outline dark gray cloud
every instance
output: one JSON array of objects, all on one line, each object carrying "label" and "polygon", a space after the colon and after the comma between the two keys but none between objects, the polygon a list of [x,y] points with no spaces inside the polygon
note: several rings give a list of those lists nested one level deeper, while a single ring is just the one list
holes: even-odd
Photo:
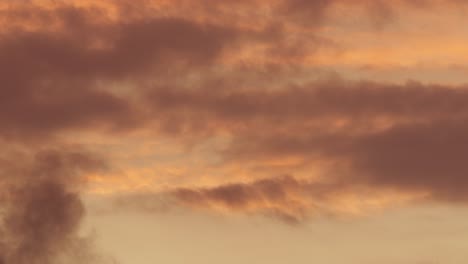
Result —
[{"label": "dark gray cloud", "polygon": [[51,149],[38,152],[32,155],[23,155],[21,160],[8,160],[12,165],[8,167],[2,165],[0,177],[2,186],[0,203],[1,207],[0,222],[0,263],[22,264],[31,263],[37,264],[70,263],[95,263],[99,258],[89,245],[87,239],[79,236],[80,223],[85,213],[84,207],[79,196],[81,173],[102,169],[106,167],[102,161],[86,153],[68,149]]}]

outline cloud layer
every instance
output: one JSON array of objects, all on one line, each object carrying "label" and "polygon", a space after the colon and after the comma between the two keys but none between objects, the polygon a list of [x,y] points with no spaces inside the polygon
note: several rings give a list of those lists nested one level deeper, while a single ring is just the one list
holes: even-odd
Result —
[{"label": "cloud layer", "polygon": [[[209,158],[216,157],[219,166],[238,166],[297,158],[301,164],[287,166],[281,175],[257,176],[254,169],[242,181],[235,175],[223,175],[216,181],[198,186],[181,181],[179,186],[158,186],[158,191],[190,207],[274,216],[292,222],[300,222],[317,211],[333,214],[339,211],[337,201],[363,190],[374,190],[374,194],[391,190],[402,195],[424,194],[425,201],[466,202],[467,168],[463,158],[468,154],[464,147],[467,143],[468,89],[467,85],[430,84],[423,80],[404,83],[340,78],[340,69],[349,65],[335,65],[345,54],[353,59],[352,47],[364,44],[358,40],[361,29],[380,34],[386,24],[409,12],[433,12],[437,7],[452,11],[465,8],[463,1],[391,1],[281,1],[139,1],[115,1],[30,1],[20,2],[0,1],[0,71],[0,139],[7,149],[20,148],[33,158],[31,162],[20,163],[9,150],[2,151],[2,206],[3,240],[0,249],[0,263],[56,263],[63,253],[78,247],[77,231],[85,210],[80,200],[81,188],[74,189],[84,174],[98,169],[103,165],[84,154],[62,151],[73,137],[74,144],[81,144],[87,132],[125,141],[131,133],[142,133],[154,139],[169,139],[189,149],[222,137],[224,143],[210,150]],[[349,19],[349,14],[350,10],[363,14],[363,20],[342,29]],[[349,44],[342,31],[349,31],[357,35],[355,42]],[[318,169],[319,175],[308,175],[304,170]],[[60,151],[40,152],[55,145]],[[257,174],[274,174],[274,167]],[[332,69],[319,69],[322,64],[332,65]],[[189,177],[198,178],[199,172],[193,171]],[[366,62],[372,65],[381,63],[376,59]],[[330,56],[329,64],[319,61]],[[111,153],[107,162],[112,166]]]}]

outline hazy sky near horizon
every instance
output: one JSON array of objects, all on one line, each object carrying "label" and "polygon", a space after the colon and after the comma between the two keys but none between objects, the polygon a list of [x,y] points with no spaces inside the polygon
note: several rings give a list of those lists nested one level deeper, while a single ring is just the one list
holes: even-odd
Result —
[{"label": "hazy sky near horizon", "polygon": [[0,235],[0,264],[154,264],[210,263],[443,264],[464,264],[468,256],[468,162],[468,44],[468,2],[457,0],[197,0],[0,0]]}]

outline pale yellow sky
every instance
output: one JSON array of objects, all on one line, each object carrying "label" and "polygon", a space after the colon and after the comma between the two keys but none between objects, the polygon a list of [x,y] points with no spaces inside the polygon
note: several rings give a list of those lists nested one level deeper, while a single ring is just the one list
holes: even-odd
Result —
[{"label": "pale yellow sky", "polygon": [[463,207],[428,206],[420,206],[401,209],[394,209],[364,218],[338,219],[325,217],[312,220],[300,226],[290,226],[264,218],[239,216],[232,218],[189,212],[166,213],[158,214],[138,212],[110,212],[102,214],[90,214],[86,224],[87,230],[91,226],[100,231],[96,238],[98,246],[124,263],[146,264],[157,263],[179,264],[188,263],[200,264],[207,263],[269,263],[273,264],[292,263],[305,264],[309,263],[350,264],[434,264],[438,263],[461,264],[466,260],[466,239],[468,235],[468,225],[465,220],[468,216]]}]

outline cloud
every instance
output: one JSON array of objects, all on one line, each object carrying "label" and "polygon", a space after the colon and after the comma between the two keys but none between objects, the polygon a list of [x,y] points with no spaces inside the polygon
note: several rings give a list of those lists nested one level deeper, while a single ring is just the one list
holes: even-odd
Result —
[{"label": "cloud", "polygon": [[[190,90],[153,90],[153,96],[148,97],[157,114],[153,116],[161,121],[165,117],[170,117],[171,126],[179,129],[169,131],[179,136],[197,134],[203,137],[228,132],[231,140],[220,154],[226,164],[248,164],[299,157],[310,167],[319,166],[322,172],[312,186],[332,182],[323,192],[336,198],[349,192],[357,187],[384,193],[390,190],[418,197],[420,203],[422,194],[424,202],[466,202],[466,165],[462,158],[468,154],[465,150],[468,112],[464,103],[468,94],[465,86],[426,85],[415,82],[400,85],[333,80],[328,82],[315,83],[278,90],[247,89],[219,90],[209,88]],[[211,188],[190,187],[177,190],[174,195],[184,203],[197,207],[248,213],[253,212],[279,212],[298,221],[314,210],[311,202],[306,202],[306,207],[294,200],[288,200],[289,194],[300,194],[301,200],[316,193],[310,189],[311,183],[285,179],[223,185]],[[318,202],[331,201],[319,197]],[[264,186],[274,186],[270,190]],[[286,208],[286,213],[280,210]]]},{"label": "cloud", "polygon": [[[293,122],[288,118],[277,118],[282,127],[276,127],[272,121],[238,132],[224,154],[227,159],[246,161],[272,159],[280,160],[289,157],[301,157],[311,164],[321,164],[335,180],[366,185],[375,188],[391,188],[408,192],[427,192],[429,200],[466,202],[467,198],[463,191],[466,187],[466,173],[467,167],[462,158],[468,154],[464,149],[467,139],[466,110],[459,102],[466,92],[465,88],[451,89],[411,86],[406,88],[378,89],[375,93],[382,95],[381,99],[372,96],[363,89],[356,90],[355,97],[343,92],[339,93],[344,98],[335,105],[324,97],[314,98],[301,96],[312,104],[318,100],[327,109],[320,115],[322,108],[311,109],[310,114]],[[331,115],[331,120],[349,120],[348,124],[333,127],[333,122],[327,123],[326,115]],[[377,118],[383,118],[383,124],[373,123]],[[386,92],[402,93],[394,97]],[[319,125],[307,125],[316,121]]]},{"label": "cloud", "polygon": [[331,204],[345,193],[359,187],[342,185],[336,182],[321,182],[284,175],[286,176],[270,177],[242,182],[236,182],[206,187],[179,187],[166,189],[159,192],[141,192],[115,196],[113,206],[114,210],[134,210],[147,213],[172,213],[178,208],[190,208],[194,210],[206,210],[226,214],[237,213],[251,215],[259,215],[278,220],[285,223],[295,225],[303,222],[313,216],[324,216],[338,213],[338,209]]},{"label": "cloud", "polygon": [[[12,145],[19,144],[35,153],[38,145],[45,146],[67,134],[91,131],[104,135],[139,130],[151,133],[154,137],[175,138],[183,145],[187,138],[203,143],[219,135],[229,138],[225,150],[214,153],[225,163],[259,162],[271,158],[278,159],[299,156],[311,167],[321,162],[329,172],[331,184],[287,177],[231,184],[209,187],[176,188],[171,194],[184,204],[250,213],[257,212],[281,216],[291,222],[301,221],[319,202],[322,209],[328,201],[328,195],[354,188],[355,184],[379,190],[390,188],[406,192],[427,192],[429,199],[447,201],[467,201],[464,194],[466,167],[462,159],[465,155],[468,87],[409,82],[403,85],[364,81],[328,80],[311,82],[311,71],[303,63],[320,46],[333,46],[321,34],[320,27],[327,22],[327,13],[337,5],[355,4],[369,11],[373,24],[381,24],[395,16],[400,5],[412,6],[461,3],[457,1],[398,1],[387,4],[381,1],[312,1],[274,1],[261,9],[262,1],[219,1],[211,8],[206,6],[212,0],[195,4],[145,1],[130,4],[125,1],[98,1],[96,5],[76,2],[60,3],[27,1],[34,7],[23,4],[1,6],[3,28],[0,34],[0,138]],[[76,170],[93,170],[99,167],[82,154],[52,153],[38,154],[36,161],[21,168],[5,166],[3,181],[16,187],[1,195],[5,204],[5,239],[14,241],[4,243],[4,263],[23,263],[34,257],[47,264],[62,248],[58,244],[69,247],[84,211],[79,198],[79,190],[74,190]],[[47,204],[56,215],[36,213],[37,203]],[[58,233],[48,240],[52,221],[63,223]],[[286,72],[278,77],[278,66]],[[243,12],[234,12],[233,5]],[[300,67],[306,74],[297,74]],[[31,255],[20,253],[27,250]]]},{"label": "cloud", "polygon": [[457,201],[467,203],[467,197],[464,191],[468,185],[466,176],[468,168],[462,158],[468,154],[464,146],[468,140],[467,133],[466,119],[460,120],[447,120],[426,124],[413,124],[397,126],[382,132],[347,140],[349,141],[349,148],[345,147],[342,151],[345,160],[348,160],[355,171],[353,179],[365,182],[373,186],[388,186],[404,190],[420,190],[428,192],[432,199],[444,201]]},{"label": "cloud", "polygon": [[2,190],[0,194],[1,215],[0,220],[0,263],[22,264],[26,263],[49,264],[66,262],[71,263],[92,263],[99,258],[92,250],[86,238],[80,237],[78,234],[81,221],[84,216],[85,210],[79,196],[80,173],[96,170],[100,170],[105,166],[103,162],[85,153],[72,150],[58,149],[51,149],[38,152],[32,156],[26,155],[20,160],[10,160],[10,164],[21,163],[19,171],[15,166],[2,167],[1,177]]},{"label": "cloud", "polygon": [[109,89],[104,89],[99,83],[103,81],[122,81],[129,78],[143,77],[147,74],[162,74],[166,70],[183,65],[200,67],[216,58],[226,44],[235,38],[236,33],[231,30],[176,18],[153,18],[107,24],[89,22],[94,15],[92,11],[66,6],[53,11],[27,10],[28,14],[32,12],[43,13],[44,20],[57,20],[66,26],[58,31],[48,32],[47,28],[31,31],[24,29],[12,29],[0,36],[0,68],[4,74],[0,77],[2,97],[0,101],[1,106],[0,125],[4,137],[44,137],[60,130],[103,126],[120,129],[134,126],[136,113],[131,101],[117,95]]},{"label": "cloud", "polygon": [[170,132],[178,131],[189,133],[197,133],[197,129],[203,130],[216,129],[227,130],[241,137],[255,137],[256,132],[261,138],[254,139],[260,141],[275,133],[288,133],[297,135],[298,140],[305,133],[313,131],[315,135],[345,128],[349,132],[363,130],[370,131],[408,122],[430,122],[440,120],[465,118],[467,113],[464,101],[468,94],[463,86],[456,87],[435,85],[425,85],[415,82],[410,82],[404,85],[398,85],[367,82],[351,82],[332,79],[328,81],[295,86],[287,86],[280,89],[252,88],[219,89],[209,86],[201,86],[196,89],[181,89],[162,87],[154,87],[145,98],[147,107],[152,111],[152,117],[163,125],[179,128]]},{"label": "cloud", "polygon": [[[218,63],[227,48],[233,48],[253,42],[267,42],[277,38],[279,33],[268,27],[258,30],[205,22],[174,16],[156,16],[140,14],[141,8],[132,5],[127,8],[138,15],[111,19],[111,8],[87,7],[78,7],[72,4],[58,4],[48,8],[38,5],[33,8],[20,5],[2,11],[13,16],[18,13],[24,24],[8,27],[0,35],[0,68],[4,74],[0,77],[2,98],[0,100],[0,118],[1,136],[9,139],[34,140],[53,136],[63,131],[94,129],[120,130],[133,129],[143,124],[146,120],[137,102],[132,99],[141,95],[142,83],[149,82],[165,82],[193,72],[209,75],[210,67]],[[110,5],[121,11],[126,5],[117,1]]]},{"label": "cloud", "polygon": [[300,222],[305,218],[310,205],[300,198],[304,199],[303,194],[305,188],[307,188],[307,183],[298,181],[292,177],[285,176],[283,177],[265,179],[249,183],[228,184],[211,188],[203,188],[195,189],[183,188],[173,191],[173,195],[183,204],[195,207],[206,207],[215,209],[219,207],[234,211],[262,213],[263,214],[277,217],[282,220],[289,223],[296,223]]},{"label": "cloud", "polygon": [[[218,21],[204,22],[195,17],[149,15],[136,5],[128,5],[118,1],[110,1],[104,8],[97,4],[83,7],[73,2],[47,5],[34,4],[34,8],[28,5],[16,4],[2,11],[16,21],[15,26],[6,26],[0,37],[0,68],[4,74],[0,77],[2,98],[0,98],[0,134],[3,138],[29,140],[52,137],[62,132],[88,130],[119,131],[138,128],[150,123],[153,116],[176,107],[161,101],[174,100],[176,96],[184,97],[183,93],[192,93],[200,98],[186,99],[208,104],[203,107],[214,107],[218,98],[221,103],[218,109],[205,109],[214,113],[218,110],[229,119],[239,115],[251,108],[269,107],[273,104],[285,102],[261,102],[258,107],[255,101],[265,93],[267,101],[275,96],[257,89],[251,92],[216,91],[215,87],[201,88],[200,92],[173,89],[175,79],[196,75],[202,79],[217,78],[230,78],[212,70],[217,67],[223,68],[222,58],[247,51],[249,46],[264,45],[262,56],[299,57],[310,52],[310,47],[322,45],[315,34],[309,35],[300,40],[292,38],[289,29],[280,23],[270,21],[258,29],[235,24],[230,25]],[[311,11],[320,14],[334,1],[287,1],[285,10]],[[148,94],[144,81],[167,85]],[[147,96],[156,103],[145,104],[138,100]],[[306,102],[290,101],[303,108]],[[204,93],[215,93],[206,99],[201,99]],[[330,115],[340,110],[329,107]],[[302,89],[306,97],[312,97],[309,92]],[[123,16],[124,9],[129,11],[128,17]],[[146,106],[154,110],[145,113]],[[337,96],[336,100],[341,100],[342,95],[329,95]],[[283,114],[276,112],[272,110],[270,115]],[[239,104],[237,111],[232,104]],[[169,115],[161,119],[173,119]],[[168,128],[177,126],[172,124],[167,124]],[[298,108],[297,112],[309,110]],[[249,5],[245,2],[236,5]],[[225,82],[219,85],[232,85]],[[193,81],[187,80],[186,85]]]},{"label": "cloud", "polygon": [[262,141],[248,140],[253,146],[246,143],[236,151],[237,155],[243,155],[251,159],[265,157],[284,158],[291,155],[297,155],[303,157],[311,162],[328,160],[332,164],[330,170],[334,172],[335,178],[352,184],[358,183],[378,188],[392,188],[412,192],[424,191],[430,193],[429,198],[443,201],[454,200],[466,202],[466,196],[463,191],[466,187],[466,165],[462,158],[467,154],[463,147],[466,140],[466,119],[454,122],[444,121],[427,124],[410,124],[400,125],[381,131],[356,135],[350,135],[345,133],[329,135],[307,136],[302,135],[298,136],[293,134],[272,136]]}]

